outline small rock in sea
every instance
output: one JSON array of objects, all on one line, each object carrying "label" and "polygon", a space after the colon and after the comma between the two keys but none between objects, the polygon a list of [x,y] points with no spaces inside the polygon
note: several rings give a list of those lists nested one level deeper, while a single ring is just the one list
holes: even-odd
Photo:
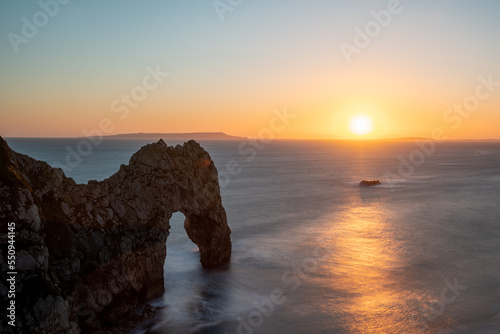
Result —
[{"label": "small rock in sea", "polygon": [[372,186],[379,185],[382,183],[378,180],[364,180],[359,183],[360,188],[361,187],[367,187]]}]

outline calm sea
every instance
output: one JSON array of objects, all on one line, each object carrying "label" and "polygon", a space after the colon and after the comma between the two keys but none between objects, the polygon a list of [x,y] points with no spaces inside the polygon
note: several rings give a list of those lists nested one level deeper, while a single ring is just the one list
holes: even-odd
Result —
[{"label": "calm sea", "polygon": [[[137,329],[138,333],[459,333],[500,333],[500,143],[441,143],[430,156],[415,152],[418,147],[414,142],[286,141],[272,141],[253,153],[249,150],[239,152],[240,141],[208,141],[201,144],[211,155],[220,173],[223,201],[232,231],[233,253],[230,265],[224,269],[209,271],[201,270],[197,248],[187,237],[182,226],[183,214],[174,214],[165,267],[165,296],[153,303],[164,308],[156,320]],[[67,175],[82,183],[92,179],[101,180],[110,176],[148,140],[106,140],[79,161],[69,158],[67,146],[77,148],[78,139],[6,139],[13,149],[65,169]],[[383,185],[364,189],[357,185],[362,179],[380,179]],[[230,176],[227,167],[229,161],[236,161],[240,168]],[[400,162],[412,158],[413,166]]]}]

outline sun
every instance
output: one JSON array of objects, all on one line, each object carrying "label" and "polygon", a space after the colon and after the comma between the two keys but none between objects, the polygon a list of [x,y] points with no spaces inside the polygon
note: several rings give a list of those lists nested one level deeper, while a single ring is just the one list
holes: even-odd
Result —
[{"label": "sun", "polygon": [[353,116],[350,120],[349,124],[349,128],[352,133],[360,136],[369,134],[373,129],[373,124],[372,120],[369,116],[362,114],[358,114],[360,115]]}]

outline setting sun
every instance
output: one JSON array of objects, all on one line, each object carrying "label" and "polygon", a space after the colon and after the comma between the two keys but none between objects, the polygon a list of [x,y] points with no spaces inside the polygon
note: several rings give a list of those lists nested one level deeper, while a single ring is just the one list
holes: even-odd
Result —
[{"label": "setting sun", "polygon": [[350,131],[354,134],[359,135],[365,135],[370,133],[373,129],[373,124],[372,120],[369,116],[365,115],[356,115],[350,119],[349,126]]}]

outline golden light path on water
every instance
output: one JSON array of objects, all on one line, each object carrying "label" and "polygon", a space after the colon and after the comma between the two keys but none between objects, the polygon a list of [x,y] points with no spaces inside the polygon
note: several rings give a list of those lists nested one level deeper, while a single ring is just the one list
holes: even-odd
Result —
[{"label": "golden light path on water", "polygon": [[392,225],[391,214],[380,202],[375,201],[361,202],[358,197],[349,208],[338,214],[322,233],[329,244],[334,245],[334,249],[324,262],[323,272],[329,285],[323,288],[340,292],[340,297],[324,298],[322,307],[325,312],[331,311],[333,317],[337,317],[340,311],[344,326],[343,330],[350,333],[424,333],[422,326],[417,323],[422,322],[421,313],[411,302],[417,305],[423,305],[429,296],[426,292],[407,288],[413,284],[405,282],[404,270],[406,258],[403,241],[398,240],[398,228]]},{"label": "golden light path on water", "polygon": [[345,307],[345,311],[356,316],[356,321],[350,324],[349,331],[365,333],[379,331],[387,332],[393,329],[394,317],[398,315],[396,295],[391,290],[391,283],[386,268],[393,266],[398,260],[393,241],[385,223],[385,214],[378,204],[367,206],[355,207],[350,210],[336,226],[333,233],[338,248],[336,265],[332,270],[339,288],[348,292],[354,296]]}]

